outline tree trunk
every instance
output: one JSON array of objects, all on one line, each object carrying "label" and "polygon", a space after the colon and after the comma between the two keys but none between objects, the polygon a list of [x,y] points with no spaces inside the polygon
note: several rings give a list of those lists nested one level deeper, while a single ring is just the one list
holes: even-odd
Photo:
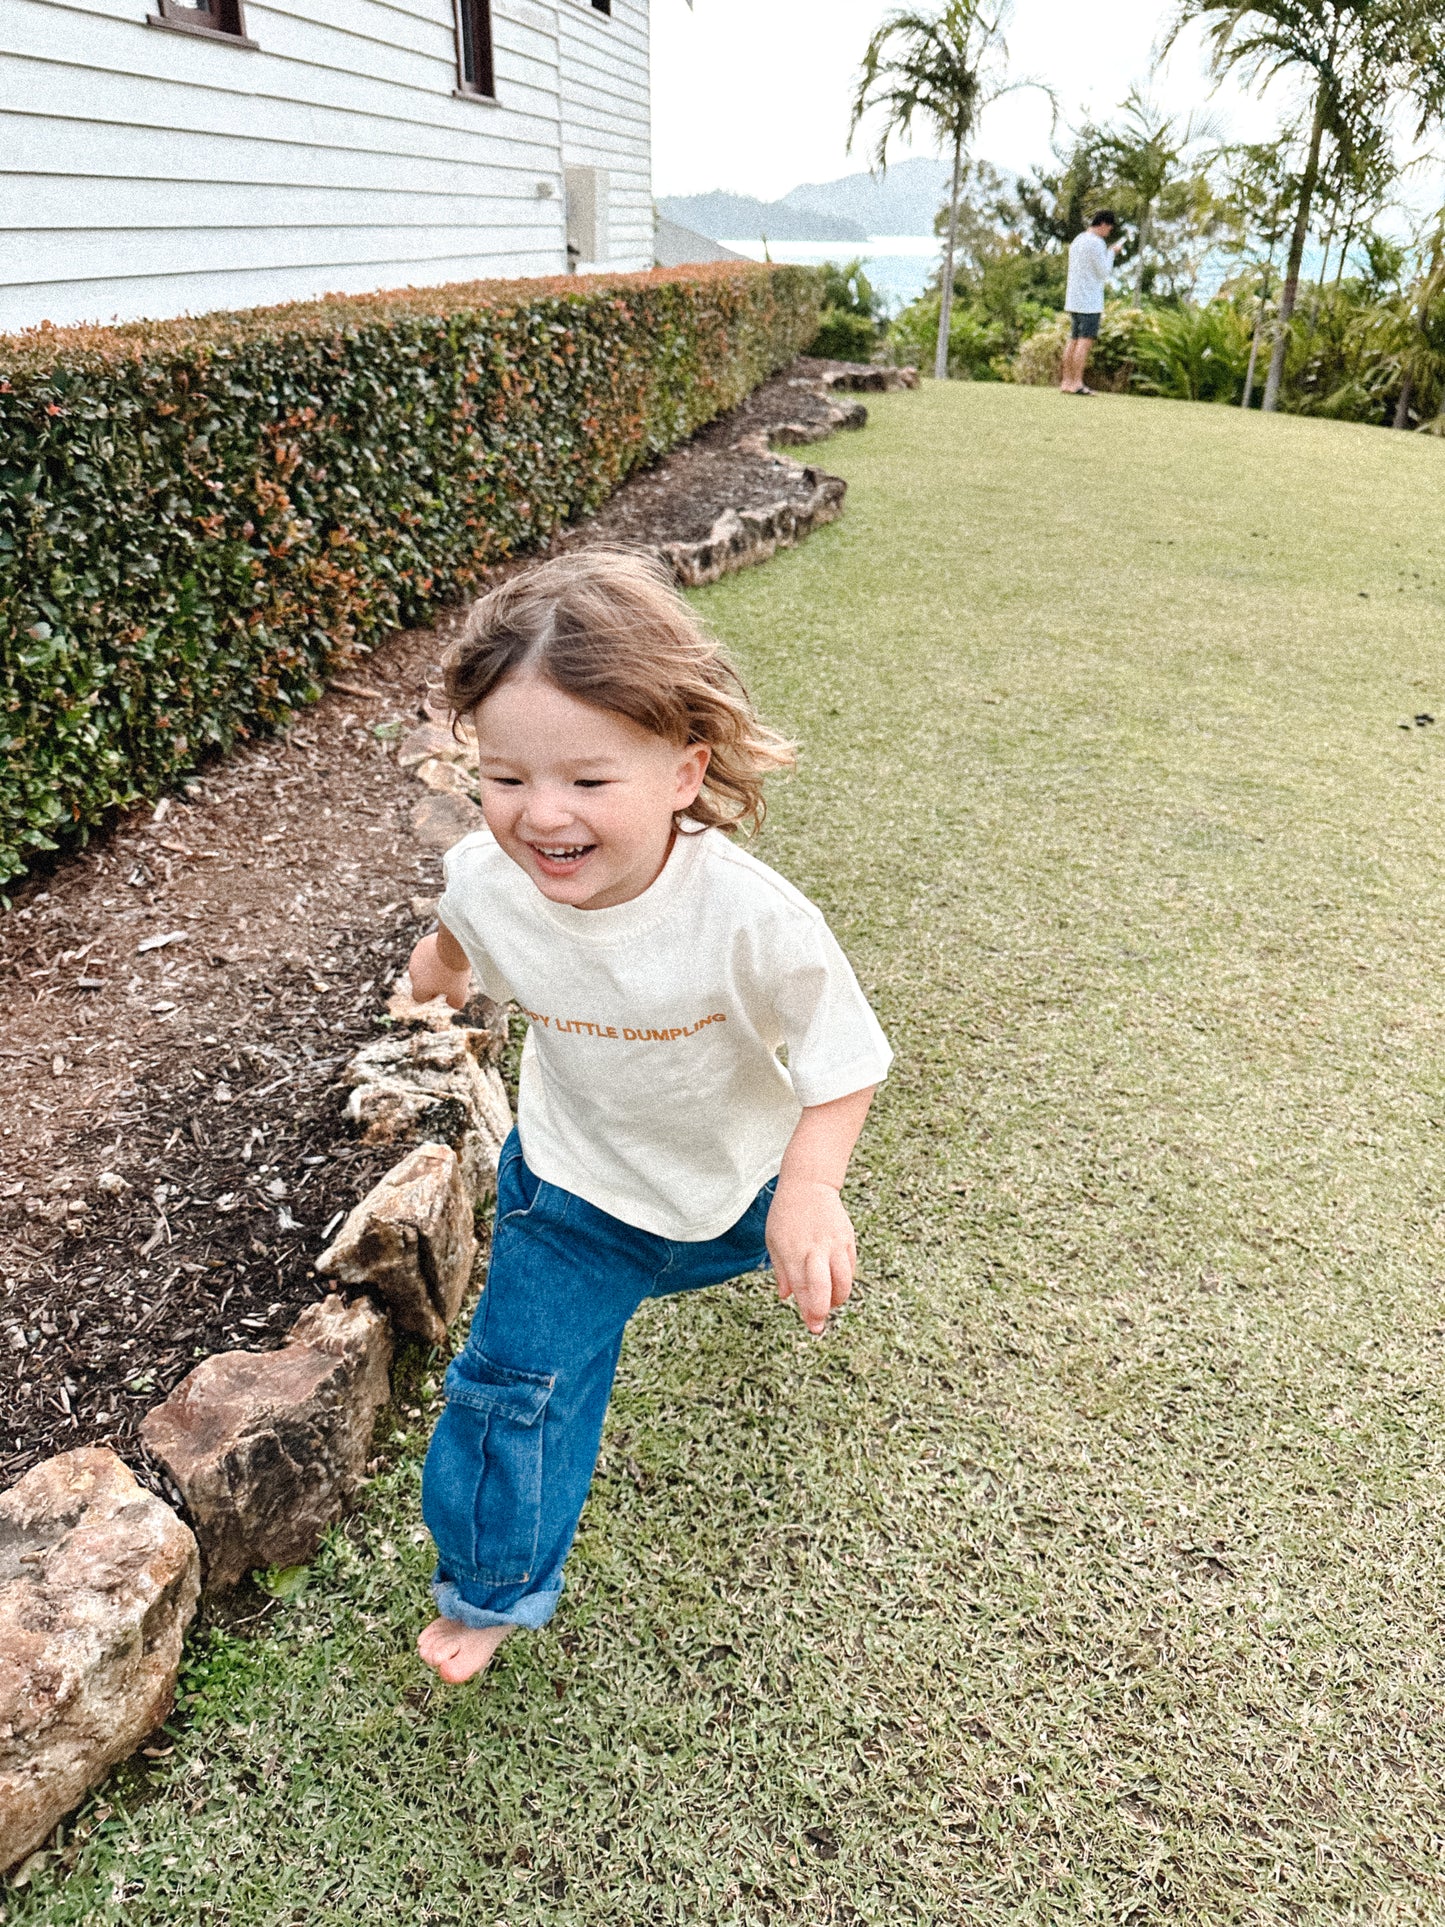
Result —
[{"label": "tree trunk", "polygon": [[1271,271],[1271,267],[1266,267],[1259,297],[1241,407],[1247,410],[1251,405],[1256,373]]},{"label": "tree trunk", "polygon": [[[1318,279],[1318,290],[1322,291],[1328,275],[1328,267],[1336,231],[1336,216],[1332,213],[1329,227],[1324,235],[1321,261]],[[1315,305],[1317,313],[1318,298]]]},{"label": "tree trunk", "polygon": [[1351,213],[1346,229],[1335,279],[1335,290],[1339,289],[1347,262],[1349,248],[1353,241],[1355,214]]},{"label": "tree trunk", "polygon": [[1403,383],[1396,407],[1392,425],[1395,430],[1404,430],[1408,428],[1414,388],[1413,374],[1407,369],[1404,376]]},{"label": "tree trunk", "polygon": [[941,303],[934,372],[936,380],[948,379],[948,367],[953,289],[954,261],[957,235],[961,186],[962,135],[955,138],[948,233],[946,241]]},{"label": "tree trunk", "polygon": [[1311,204],[1318,177],[1320,153],[1324,129],[1325,96],[1322,84],[1316,99],[1308,157],[1301,183],[1300,198],[1290,245],[1287,267],[1277,312],[1275,338],[1262,406],[1264,412],[1277,412],[1291,319],[1297,298],[1302,258],[1308,231]]},{"label": "tree trunk", "polygon": [[1140,219],[1137,238],[1138,255],[1135,267],[1134,301],[1136,307],[1142,306],[1145,265],[1145,253],[1150,231],[1152,215],[1152,203],[1146,203]]}]

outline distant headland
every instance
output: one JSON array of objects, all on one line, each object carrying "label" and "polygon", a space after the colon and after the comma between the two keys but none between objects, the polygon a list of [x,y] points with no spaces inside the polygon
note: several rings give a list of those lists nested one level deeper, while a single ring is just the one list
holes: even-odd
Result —
[{"label": "distant headland", "polygon": [[934,219],[950,187],[948,164],[940,159],[919,157],[893,163],[882,177],[863,170],[831,182],[802,184],[772,203],[720,189],[700,194],[660,197],[656,204],[662,216],[717,241],[765,238],[770,240],[864,242],[871,236],[928,236],[934,232]]}]

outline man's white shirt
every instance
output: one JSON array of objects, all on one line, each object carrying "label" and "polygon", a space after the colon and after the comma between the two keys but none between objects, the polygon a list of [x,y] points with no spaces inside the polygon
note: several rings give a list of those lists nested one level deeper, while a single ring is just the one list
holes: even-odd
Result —
[{"label": "man's white shirt", "polygon": [[1108,243],[1091,229],[1085,229],[1070,244],[1065,309],[1071,313],[1094,313],[1103,311],[1106,286],[1114,267],[1114,255]]}]

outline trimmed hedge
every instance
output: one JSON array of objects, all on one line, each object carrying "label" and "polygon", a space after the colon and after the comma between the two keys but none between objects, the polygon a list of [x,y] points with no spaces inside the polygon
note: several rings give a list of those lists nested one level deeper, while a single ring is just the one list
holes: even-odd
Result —
[{"label": "trimmed hedge", "polygon": [[815,270],[725,265],[623,277],[466,284],[107,329],[45,329],[0,340],[0,886],[42,851],[79,839],[111,809],[153,794],[208,753],[318,697],[325,672],[389,630],[426,621],[441,602],[476,589],[492,564],[545,543],[561,523],[599,504],[624,477],[732,406],[805,347],[819,328]]}]

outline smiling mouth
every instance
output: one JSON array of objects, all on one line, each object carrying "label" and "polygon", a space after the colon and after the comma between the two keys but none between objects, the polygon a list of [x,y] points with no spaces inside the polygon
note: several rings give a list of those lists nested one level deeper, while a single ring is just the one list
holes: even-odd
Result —
[{"label": "smiling mouth", "polygon": [[531,845],[532,854],[545,873],[557,876],[564,875],[575,870],[597,848],[596,844],[547,846]]}]

